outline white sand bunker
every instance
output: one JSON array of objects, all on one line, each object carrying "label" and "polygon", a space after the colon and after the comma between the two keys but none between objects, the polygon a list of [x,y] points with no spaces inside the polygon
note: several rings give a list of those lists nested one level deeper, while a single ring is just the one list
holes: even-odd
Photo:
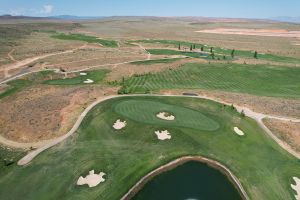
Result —
[{"label": "white sand bunker", "polygon": [[102,172],[98,173],[100,174],[96,174],[95,175],[94,170],[91,170],[88,175],[84,178],[81,176],[79,178],[77,182],[77,185],[82,185],[86,184],[90,187],[94,187],[101,183],[102,182],[103,182],[106,180],[102,177],[106,174]]},{"label": "white sand bunker", "polygon": [[170,121],[175,120],[175,116],[172,115],[166,112],[161,112],[156,115],[156,116],[161,119],[165,120],[169,120]]},{"label": "white sand bunker", "polygon": [[89,84],[95,82],[93,80],[89,79],[88,79],[84,81],[84,83]]},{"label": "white sand bunker", "polygon": [[113,128],[117,130],[123,129],[126,125],[126,121],[122,121],[119,119],[114,123]]},{"label": "white sand bunker", "polygon": [[241,136],[245,135],[244,132],[237,127],[234,127],[234,129],[235,133]]},{"label": "white sand bunker", "polygon": [[79,74],[82,76],[86,76],[88,74],[83,72]]},{"label": "white sand bunker", "polygon": [[160,141],[161,140],[171,139],[171,137],[170,133],[166,130],[164,131],[155,131],[155,133]]},{"label": "white sand bunker", "polygon": [[295,185],[291,184],[292,189],[296,191],[297,195],[295,195],[296,200],[300,200],[300,179],[296,177],[293,177],[293,180],[297,183]]}]

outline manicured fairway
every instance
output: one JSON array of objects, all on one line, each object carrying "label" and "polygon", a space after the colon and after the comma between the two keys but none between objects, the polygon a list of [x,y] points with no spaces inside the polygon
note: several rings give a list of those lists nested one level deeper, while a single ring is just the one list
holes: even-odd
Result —
[{"label": "manicured fairway", "polygon": [[[216,58],[218,57],[217,54],[226,55],[227,59],[231,58],[232,49],[227,49],[208,45],[192,43],[192,42],[183,41],[167,40],[139,40],[133,42],[144,43],[158,43],[167,45],[171,45],[173,47],[177,48],[179,45],[187,47],[194,46],[195,44],[195,48],[198,49],[203,48],[204,53],[205,52],[210,52],[211,48],[213,48],[213,52],[216,54]],[[258,59],[266,60],[285,63],[300,63],[300,59],[299,58],[289,57],[271,54],[263,54],[259,52],[258,53]],[[254,58],[254,51],[248,51],[235,49],[234,57],[249,58]],[[165,53],[162,51],[159,52],[160,54],[158,55],[170,55],[169,53],[170,52],[165,51]],[[180,55],[180,54],[173,52],[171,55]],[[154,54],[157,53],[157,52],[152,53]]]},{"label": "manicured fairway", "polygon": [[126,80],[124,85],[129,93],[138,93],[146,91],[157,91],[161,89],[201,89],[218,90],[234,92],[247,93],[256,95],[280,97],[299,98],[300,96],[300,68],[282,67],[277,66],[275,67],[263,65],[250,65],[228,64],[187,64],[182,67],[174,70],[168,70],[158,73],[132,77]]},{"label": "manicured fairway", "polygon": [[82,41],[90,43],[97,43],[102,45],[106,47],[118,47],[118,45],[116,41],[110,40],[101,39],[94,36],[90,36],[81,34],[67,34],[61,33],[59,34],[53,35],[52,37],[56,39],[67,40]]},{"label": "manicured fairway", "polygon": [[169,59],[162,59],[150,60],[140,61],[132,62],[129,64],[140,65],[149,65],[163,63],[170,63],[183,59],[181,58],[173,58]]},{"label": "manicured fairway", "polygon": [[44,84],[55,85],[73,85],[86,84],[83,82],[89,79],[95,82],[92,83],[95,84],[101,82],[105,77],[109,70],[95,70],[94,71],[82,72],[87,74],[85,75],[80,75],[80,73],[77,73],[77,75],[75,77],[71,78],[60,79],[48,80],[44,82]]},{"label": "manicured fairway", "polygon": [[[227,106],[201,99],[184,97],[121,97],[106,101],[98,105],[87,115],[76,134],[62,143],[46,151],[34,159],[29,165],[22,167],[14,165],[8,166],[6,170],[0,172],[0,199],[45,200],[62,199],[91,200],[95,199],[110,200],[118,199],[143,176],[152,170],[179,157],[189,155],[201,155],[219,161],[230,169],[239,179],[251,199],[278,200],[293,199],[294,193],[290,186],[293,176],[300,176],[300,162],[278,146],[270,137],[265,134],[253,120],[243,117],[238,113]],[[195,121],[196,125],[189,128],[161,124],[149,123],[147,115],[152,109],[162,110],[172,107],[174,114],[181,116],[181,109],[194,110],[186,112],[185,116],[186,120],[192,120],[195,111],[202,119],[211,119],[209,126],[215,127],[214,121],[220,126],[212,132],[203,129],[201,120]],[[77,186],[76,182],[79,177],[86,174],[93,169],[98,173],[101,171],[106,173],[105,182],[94,188],[89,188],[85,186]],[[129,105],[125,102],[132,102],[139,104],[138,108],[145,110],[144,115],[137,119],[133,111],[129,114],[121,112],[116,112],[116,107],[120,106],[129,109],[133,109],[132,105]],[[172,139],[165,141],[159,141],[153,132],[158,129],[166,129],[172,134]],[[112,128],[113,123],[118,119],[127,120],[127,125],[124,130],[117,131]],[[232,131],[235,125],[245,132],[245,136],[239,136]],[[154,106],[148,106],[150,101]]]},{"label": "manicured fairway", "polygon": [[187,52],[183,51],[179,51],[167,49],[147,49],[147,50],[150,54],[157,55],[179,55],[191,57],[196,58],[207,58],[208,56],[208,54],[204,53],[193,52],[185,51]]}]

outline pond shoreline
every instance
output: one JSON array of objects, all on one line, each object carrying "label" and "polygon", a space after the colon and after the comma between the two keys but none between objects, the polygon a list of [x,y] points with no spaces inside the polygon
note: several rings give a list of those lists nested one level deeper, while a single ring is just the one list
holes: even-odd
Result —
[{"label": "pond shoreline", "polygon": [[249,198],[247,194],[238,179],[233,174],[229,169],[220,163],[214,160],[209,159],[201,156],[186,156],[179,158],[159,167],[159,168],[155,169],[140,179],[121,199],[122,200],[129,200],[133,198],[148,182],[158,175],[162,173],[173,169],[190,161],[195,161],[207,164],[209,166],[218,170],[228,178],[228,179],[238,191],[240,195],[243,200],[249,200]]}]

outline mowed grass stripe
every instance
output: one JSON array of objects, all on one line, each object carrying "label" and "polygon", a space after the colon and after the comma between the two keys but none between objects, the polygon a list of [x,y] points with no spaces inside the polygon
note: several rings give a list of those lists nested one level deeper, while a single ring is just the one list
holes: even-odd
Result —
[{"label": "mowed grass stripe", "polygon": [[[189,63],[180,68],[165,71],[152,74],[147,74],[136,77],[132,77],[127,80],[125,84],[129,87],[133,88],[136,81],[143,80],[143,87],[147,86],[148,89],[155,91],[162,89],[175,89],[179,88],[183,89],[185,88],[219,90],[246,93],[257,95],[278,97],[299,98],[300,96],[300,83],[299,79],[300,75],[300,68],[285,67],[279,66],[274,67],[265,65],[253,65],[231,64],[199,64]],[[132,93],[136,93],[133,89]],[[139,87],[139,92],[142,90]]]}]

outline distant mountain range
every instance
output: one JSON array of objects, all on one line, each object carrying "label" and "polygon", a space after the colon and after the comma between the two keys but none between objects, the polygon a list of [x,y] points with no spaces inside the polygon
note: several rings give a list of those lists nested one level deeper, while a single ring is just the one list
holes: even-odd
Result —
[{"label": "distant mountain range", "polygon": [[298,17],[294,17],[280,16],[281,17],[277,17],[269,18],[272,20],[284,22],[299,23],[300,23],[300,16]]},{"label": "distant mountain range", "polygon": [[[23,19],[36,20],[34,19],[41,20],[45,19],[52,20],[50,19],[63,20],[97,20],[107,18],[109,17],[99,16],[85,16],[65,15],[52,16],[44,17],[40,17],[24,16],[20,16],[4,15],[0,15],[0,19],[5,20],[16,19],[14,20]],[[260,19],[263,20],[270,20],[282,22],[296,23],[300,23],[300,16],[298,17],[293,17],[282,16],[278,17],[274,17],[266,19]],[[187,19],[195,19],[210,20],[214,20],[218,19],[221,21],[226,21],[226,19],[234,20],[236,18],[221,18],[201,17],[180,17],[178,18]],[[258,19],[238,19],[241,20],[260,20]]]},{"label": "distant mountain range", "polygon": [[48,18],[60,19],[69,20],[85,20],[98,19],[102,19],[106,17],[98,16],[82,16],[66,15],[60,15],[58,16],[48,16]]}]

